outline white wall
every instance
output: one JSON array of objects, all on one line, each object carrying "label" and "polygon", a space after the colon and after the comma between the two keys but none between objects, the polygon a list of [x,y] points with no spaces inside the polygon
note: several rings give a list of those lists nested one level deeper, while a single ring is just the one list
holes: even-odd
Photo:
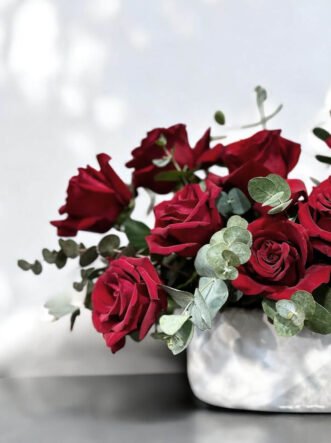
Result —
[{"label": "white wall", "polygon": [[[16,269],[17,257],[35,258],[43,246],[56,247],[56,234],[48,221],[57,217],[57,208],[64,202],[66,183],[80,165],[93,164],[96,152],[104,151],[113,155],[113,163],[128,181],[131,174],[122,166],[145,132],[156,126],[186,121],[193,141],[212,123],[213,112],[218,108],[224,110],[230,125],[248,123],[257,119],[253,90],[256,84],[263,84],[270,93],[270,111],[281,102],[286,106],[270,127],[283,127],[284,135],[302,142],[304,151],[298,174],[307,180],[310,175],[326,177],[329,170],[312,159],[316,152],[327,154],[327,149],[309,133],[315,124],[331,124],[328,112],[331,107],[331,42],[330,27],[331,5],[329,0],[269,0],[157,0],[0,0],[0,215],[1,219],[0,294],[0,375],[32,375],[52,373],[86,373],[175,371],[183,369],[180,361],[173,358],[157,343],[131,344],[114,358],[91,327],[88,314],[78,321],[76,330],[70,335],[66,319],[54,324],[42,322],[41,307],[47,297],[69,290],[76,268],[60,272],[50,269],[38,278]],[[92,242],[97,236],[85,234],[80,238]],[[137,211],[143,217],[144,203],[143,199]],[[230,140],[239,134],[231,132]]]}]

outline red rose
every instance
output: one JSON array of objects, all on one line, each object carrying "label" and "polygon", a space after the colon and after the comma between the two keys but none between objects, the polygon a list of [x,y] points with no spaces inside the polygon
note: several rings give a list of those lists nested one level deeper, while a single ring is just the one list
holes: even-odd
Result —
[{"label": "red rose", "polygon": [[310,292],[330,280],[331,266],[319,265],[310,265],[311,252],[309,240],[306,230],[300,225],[281,217],[271,217],[265,216],[251,223],[249,229],[253,236],[252,255],[248,263],[239,268],[239,276],[232,284],[246,295],[259,295],[274,299],[288,299],[298,290],[304,290]]},{"label": "red rose", "polygon": [[68,185],[66,203],[59,210],[60,215],[65,213],[69,214],[65,220],[52,221],[51,224],[57,227],[59,236],[75,236],[79,230],[102,233],[107,231],[112,227],[123,210],[128,206],[132,196],[131,192],[128,187],[118,176],[109,164],[110,157],[105,154],[99,154],[97,157],[100,167],[100,171],[88,166],[85,168],[79,168],[79,174],[71,178]]},{"label": "red rose", "polygon": [[222,227],[222,219],[216,207],[216,201],[221,191],[217,186],[210,182],[206,182],[206,190],[202,190],[200,184],[193,184],[187,185],[181,190],[177,192],[171,200],[163,202],[156,206],[154,210],[156,219],[155,228],[151,231],[151,235],[146,238],[151,254],[168,255],[175,253],[184,257],[191,257],[195,256],[200,248],[207,243],[212,235]]},{"label": "red rose", "polygon": [[[179,167],[182,169],[186,166],[191,170],[206,168],[219,162],[221,156],[222,144],[210,149],[210,130],[209,128],[192,150],[189,143],[185,125],[181,124],[177,124],[168,128],[158,128],[148,132],[147,137],[143,139],[140,146],[132,151],[132,160],[128,162],[126,166],[130,168],[134,168],[133,177],[133,183],[136,188],[143,187],[150,189],[157,193],[164,194],[168,193],[174,190],[176,182],[172,181],[158,181],[156,177],[160,172],[175,171],[176,169],[172,162],[161,168],[153,164],[153,160],[156,160],[166,156],[166,151],[173,152],[174,158]],[[165,147],[159,146],[158,142],[160,138],[164,138]]]},{"label": "red rose", "polygon": [[142,340],[159,317],[160,313],[166,309],[167,303],[167,296],[160,288],[161,281],[155,269],[148,258],[135,258],[123,257],[111,262],[107,270],[96,282],[92,295],[93,312],[92,317],[94,326],[98,332],[102,333],[107,346],[115,353],[125,345],[125,337],[134,332],[138,332],[138,339]]},{"label": "red rose", "polygon": [[242,166],[249,161],[253,161],[260,165],[265,167],[273,173],[286,178],[289,172],[294,168],[298,161],[301,150],[300,145],[281,137],[280,130],[264,130],[257,133],[251,137],[231,144],[225,147],[222,151],[222,160],[224,164],[231,172]]},{"label": "red rose", "polygon": [[308,232],[313,248],[331,258],[331,176],[329,178],[314,188],[308,199],[308,202],[300,204],[298,213],[300,222]]}]

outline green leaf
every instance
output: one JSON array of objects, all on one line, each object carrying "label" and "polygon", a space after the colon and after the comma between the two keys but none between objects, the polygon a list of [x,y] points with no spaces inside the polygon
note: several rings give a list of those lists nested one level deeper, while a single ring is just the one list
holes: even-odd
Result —
[{"label": "green leaf", "polygon": [[194,330],[194,326],[190,320],[187,320],[184,324],[180,330],[174,335],[166,339],[166,342],[168,347],[175,356],[180,353],[186,349],[192,339]]},{"label": "green leaf", "polygon": [[204,246],[199,250],[194,263],[196,271],[200,276],[205,277],[214,277],[215,273],[210,265],[210,264],[207,257],[210,246],[209,244],[208,244]]},{"label": "green leaf", "polygon": [[299,327],[302,329],[305,319],[305,314],[301,306],[296,305],[292,300],[284,300],[286,299],[277,301],[276,306],[277,313],[283,318],[287,320],[291,320],[291,321],[294,325]]},{"label": "green leaf", "polygon": [[291,195],[291,191],[290,187],[285,179],[280,176],[276,174],[269,174],[266,178],[274,183],[275,187],[277,193],[283,192],[282,202],[284,202],[290,199]]},{"label": "green leaf", "polygon": [[99,252],[102,257],[110,257],[114,254],[114,250],[117,250],[120,246],[120,240],[118,236],[111,234],[106,236],[99,242],[98,247],[97,247]]},{"label": "green leaf", "polygon": [[167,140],[166,138],[162,133],[159,138],[156,140],[155,144],[160,147],[165,147],[167,144]]},{"label": "green leaf", "polygon": [[323,284],[313,292],[313,296],[314,300],[326,309],[331,313],[331,288],[328,284]]},{"label": "green leaf", "polygon": [[247,244],[240,242],[234,242],[236,243],[232,243],[229,247],[229,251],[230,251],[236,255],[239,259],[240,264],[244,264],[244,263],[248,262],[251,256],[251,252],[250,248]]},{"label": "green leaf", "polygon": [[247,230],[239,227],[237,226],[233,226],[229,228],[225,228],[223,235],[224,241],[226,244],[230,245],[234,243],[240,242],[248,245],[251,246],[252,242],[252,237],[251,233]]},{"label": "green leaf", "polygon": [[262,203],[267,200],[277,192],[275,184],[272,181],[265,177],[255,177],[257,178],[250,179],[248,183],[248,191],[253,200],[257,202]]},{"label": "green leaf", "polygon": [[321,162],[327,164],[331,165],[331,157],[320,155],[316,155],[316,159]]},{"label": "green leaf", "polygon": [[302,330],[303,326],[303,324],[300,326],[295,325],[292,321],[284,318],[278,314],[276,314],[274,318],[274,325],[277,335],[285,337],[288,337],[293,336],[297,334]]},{"label": "green leaf", "polygon": [[269,210],[268,213],[269,215],[273,215],[279,213],[283,211],[292,203],[292,199],[279,205]]},{"label": "green leaf", "polygon": [[93,247],[90,247],[85,251],[83,253],[80,257],[80,258],[79,262],[80,266],[85,267],[89,265],[95,261],[98,257],[98,252],[96,246],[91,246]]},{"label": "green leaf", "polygon": [[62,239],[59,239],[59,245],[61,249],[68,258],[75,258],[77,257],[79,253],[79,249],[78,245],[75,241],[70,239],[66,240]]},{"label": "green leaf", "polygon": [[169,165],[172,160],[172,157],[167,155],[161,158],[155,159],[152,160],[152,163],[156,166],[160,168],[167,167],[165,166]]},{"label": "green leaf", "polygon": [[162,285],[162,287],[171,297],[177,304],[179,306],[183,308],[186,308],[188,304],[192,302],[194,297],[192,293],[185,291],[180,290],[164,285]]},{"label": "green leaf", "polygon": [[321,140],[325,142],[331,135],[329,132],[322,128],[318,127],[314,128],[312,132],[313,132],[315,136],[319,138]]},{"label": "green leaf", "polygon": [[67,258],[63,251],[61,249],[57,254],[55,264],[58,269],[62,269],[66,264],[67,260]]},{"label": "green leaf", "polygon": [[255,87],[256,97],[257,102],[258,106],[260,106],[262,105],[265,100],[266,102],[267,96],[267,90],[262,87],[258,85],[258,86]]},{"label": "green leaf", "polygon": [[125,222],[123,226],[130,243],[138,251],[145,251],[147,248],[146,238],[150,233],[150,228],[142,222],[138,221],[128,218]]},{"label": "green leaf", "polygon": [[32,272],[36,275],[37,275],[41,274],[42,270],[42,263],[41,265],[40,261],[36,260],[31,267]]},{"label": "green leaf", "polygon": [[17,264],[22,270],[27,271],[31,269],[32,265],[30,263],[23,259],[19,259],[21,260],[18,260]]},{"label": "green leaf", "polygon": [[54,264],[56,262],[57,254],[58,254],[56,250],[50,251],[49,249],[45,248],[43,249],[42,250],[42,254],[43,258],[46,262],[50,264]]},{"label": "green leaf", "polygon": [[271,300],[267,299],[264,299],[262,302],[262,306],[263,310],[269,319],[274,320],[274,318],[277,313],[275,306],[275,302]]},{"label": "green leaf", "polygon": [[239,227],[243,229],[247,229],[248,225],[248,222],[243,218],[238,215],[234,215],[230,217],[227,222],[227,227],[231,227],[235,226]]},{"label": "green leaf", "polygon": [[155,177],[155,181],[163,182],[164,181],[177,182],[181,180],[185,175],[182,171],[172,170],[174,171],[163,171],[158,173]]},{"label": "green leaf", "polygon": [[232,212],[233,213],[239,215],[241,215],[245,213],[251,208],[251,204],[247,197],[246,196],[240,189],[236,188],[233,188],[229,191],[228,196],[228,200],[231,206]]},{"label": "green leaf", "polygon": [[199,282],[199,290],[207,305],[210,313],[211,319],[213,319],[227,300],[229,295],[228,289],[226,285],[223,280],[214,278],[202,277]]},{"label": "green leaf", "polygon": [[272,196],[264,202],[263,202],[262,206],[277,206],[281,204],[282,202],[281,198],[282,199],[284,195],[284,193],[285,192],[281,191]]},{"label": "green leaf", "polygon": [[219,110],[215,112],[214,117],[215,121],[220,125],[224,125],[226,120],[225,121],[225,116],[223,112]]},{"label": "green leaf", "polygon": [[230,250],[226,250],[222,251],[222,257],[226,264],[226,266],[232,266],[236,267],[240,266],[240,260],[238,256],[233,252]]},{"label": "green leaf", "polygon": [[326,309],[322,306],[320,304],[316,303],[314,315],[308,319],[309,320],[305,322],[306,327],[314,332],[322,334],[330,334],[331,332],[331,313]]},{"label": "green leaf", "polygon": [[215,270],[216,274],[217,277],[223,280],[233,280],[237,279],[239,274],[238,270],[234,267],[233,266],[229,266],[224,268],[220,267],[220,268]]},{"label": "green leaf", "polygon": [[196,289],[194,296],[194,301],[191,309],[192,321],[200,330],[205,330],[211,328],[211,317],[208,306],[199,289]]},{"label": "green leaf", "polygon": [[315,301],[313,297],[309,292],[301,290],[298,290],[300,291],[296,291],[292,296],[291,299],[295,304],[295,305],[300,307],[303,311],[305,315],[306,320],[308,320],[313,317],[314,313],[315,313],[316,305]]},{"label": "green leaf", "polygon": [[181,328],[185,322],[189,319],[189,315],[163,315],[160,319],[159,323],[161,331],[165,333],[166,335],[171,336],[177,333]]},{"label": "green leaf", "polygon": [[66,295],[58,295],[52,298],[44,305],[50,315],[56,320],[66,315],[73,313],[77,308],[71,304],[71,298]]},{"label": "green leaf", "polygon": [[219,213],[225,217],[232,213],[232,207],[229,201],[229,198],[227,193],[223,191],[220,195],[216,203],[216,206]]},{"label": "green leaf", "polygon": [[71,314],[70,321],[70,330],[72,331],[73,329],[77,318],[80,314],[80,310],[79,308],[77,309]]}]

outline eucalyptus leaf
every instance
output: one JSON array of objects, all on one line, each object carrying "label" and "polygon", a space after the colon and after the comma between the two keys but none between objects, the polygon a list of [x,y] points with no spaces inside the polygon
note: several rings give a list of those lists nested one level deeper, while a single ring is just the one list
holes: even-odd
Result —
[{"label": "eucalyptus leaf", "polygon": [[225,123],[225,116],[223,112],[219,110],[215,112],[214,117],[215,121],[220,125],[224,125]]},{"label": "eucalyptus leaf", "polygon": [[224,280],[234,280],[237,278],[238,278],[239,273],[237,269],[236,268],[232,266],[227,266],[229,267],[220,268],[215,270],[216,276],[221,279]]},{"label": "eucalyptus leaf", "polygon": [[194,296],[194,302],[191,309],[192,322],[201,330],[210,329],[212,324],[211,321],[211,317],[208,306],[199,289],[196,289]]},{"label": "eucalyptus leaf", "polygon": [[286,319],[291,320],[292,318],[295,314],[296,310],[296,306],[294,302],[293,301],[284,299],[285,300],[281,300],[277,301],[276,306],[277,313],[282,317]]},{"label": "eucalyptus leaf", "polygon": [[211,319],[213,319],[227,300],[229,294],[227,285],[225,284],[223,280],[214,278],[208,278],[202,277],[199,282],[199,290],[201,294],[205,300],[210,312]]},{"label": "eucalyptus leaf", "polygon": [[63,251],[61,249],[57,254],[55,262],[56,267],[59,269],[61,269],[66,265],[67,261],[67,257]]},{"label": "eucalyptus leaf", "polygon": [[244,263],[248,262],[251,256],[251,252],[250,248],[247,244],[240,242],[234,242],[236,243],[232,243],[229,247],[229,251],[233,252],[239,259],[240,264],[244,264]]},{"label": "eucalyptus leaf", "polygon": [[233,188],[229,191],[228,196],[228,200],[230,203],[232,211],[232,213],[239,215],[241,215],[245,213],[251,208],[251,204],[250,202],[246,196],[240,189],[236,188]]},{"label": "eucalyptus leaf", "polygon": [[273,301],[268,299],[264,299],[262,302],[262,306],[263,310],[269,319],[274,320],[274,318],[277,313],[275,306],[276,303]]},{"label": "eucalyptus leaf", "polygon": [[290,200],[270,209],[268,212],[269,215],[273,215],[279,213],[283,211],[292,203],[292,199]]},{"label": "eucalyptus leaf", "polygon": [[162,287],[171,297],[176,303],[179,307],[185,308],[189,305],[188,304],[192,302],[194,298],[193,294],[189,292],[180,290],[164,285],[162,285]]},{"label": "eucalyptus leaf", "polygon": [[276,189],[276,193],[284,192],[283,193],[282,202],[289,200],[291,196],[291,190],[289,185],[285,179],[280,176],[276,174],[268,174],[267,179],[272,181],[274,184]]},{"label": "eucalyptus leaf", "polygon": [[161,134],[157,140],[156,140],[155,144],[160,147],[165,147],[167,144],[167,140],[165,136],[163,135],[165,134]]},{"label": "eucalyptus leaf", "polygon": [[238,215],[234,215],[230,217],[227,222],[227,227],[231,227],[235,226],[239,227],[243,229],[247,229],[248,225],[248,222],[243,218]]},{"label": "eucalyptus leaf", "polygon": [[315,310],[314,314],[304,323],[306,327],[314,332],[322,334],[331,334],[331,313],[326,309],[322,306],[316,302]]},{"label": "eucalyptus leaf", "polygon": [[218,199],[216,203],[216,206],[220,214],[226,217],[230,214],[232,213],[232,206],[229,201],[229,197],[227,193],[223,191]]},{"label": "eucalyptus leaf", "polygon": [[48,250],[50,249],[45,248],[43,249],[42,250],[42,254],[43,258],[46,262],[50,264],[54,264],[56,261],[57,255],[57,251],[53,250],[53,251]]},{"label": "eucalyptus leaf", "polygon": [[331,134],[323,128],[317,127],[315,128],[314,128],[312,132],[313,132],[315,136],[319,138],[320,140],[325,141],[330,137],[331,137]]},{"label": "eucalyptus leaf", "polygon": [[313,317],[314,313],[315,313],[316,305],[315,301],[313,297],[309,292],[301,290],[298,290],[300,291],[296,291],[292,296],[291,299],[295,304],[297,306],[301,307],[301,308],[304,312],[306,320],[308,320]]},{"label": "eucalyptus leaf", "polygon": [[210,240],[210,245],[220,244],[221,243],[225,243],[224,238],[224,234],[225,230],[223,227],[223,229],[219,231],[214,234],[213,235]]},{"label": "eucalyptus leaf", "polygon": [[199,250],[194,263],[196,271],[200,276],[207,277],[212,277],[216,275],[211,267],[207,257],[208,249],[209,251],[210,245],[208,244],[206,245],[205,245]]},{"label": "eucalyptus leaf", "polygon": [[255,177],[257,178],[250,179],[248,183],[248,191],[253,200],[257,202],[262,203],[267,200],[271,197],[277,192],[275,184],[272,181],[265,177]]},{"label": "eucalyptus leaf", "polygon": [[251,233],[247,230],[237,226],[233,226],[229,228],[225,228],[224,235],[223,233],[224,242],[229,245],[236,242],[240,242],[248,245],[251,246],[252,242],[252,237]]},{"label": "eucalyptus leaf", "polygon": [[170,156],[166,156],[158,159],[153,159],[152,162],[154,165],[160,168],[167,167],[165,166],[169,165],[172,160],[172,157]]},{"label": "eucalyptus leaf", "polygon": [[282,191],[280,192],[278,192],[265,201],[263,202],[262,206],[277,206],[281,204],[283,202],[282,199],[284,196],[284,192]]},{"label": "eucalyptus leaf", "polygon": [[320,162],[330,165],[331,165],[331,157],[322,155],[316,155],[316,159]]},{"label": "eucalyptus leaf", "polygon": [[25,271],[26,271],[30,270],[32,265],[30,263],[23,259],[19,259],[17,263],[20,268]]},{"label": "eucalyptus leaf", "polygon": [[116,235],[111,234],[102,238],[97,247],[99,252],[102,257],[109,257],[113,255],[114,254],[114,250],[117,250],[120,246],[120,240],[118,236]]},{"label": "eucalyptus leaf", "polygon": [[240,265],[240,260],[238,256],[233,252],[230,250],[226,250],[222,251],[222,257],[225,262],[226,262],[226,265],[237,267]]},{"label": "eucalyptus leaf", "polygon": [[276,314],[274,318],[274,325],[276,333],[280,336],[289,337],[293,336],[297,334],[302,330],[303,326],[303,324],[300,326],[295,325],[292,321],[284,318],[278,314]]},{"label": "eucalyptus leaf", "polygon": [[184,324],[180,330],[174,335],[166,339],[166,342],[169,349],[175,355],[179,354],[186,349],[192,339],[194,331],[194,327],[191,321],[189,320],[184,323]]},{"label": "eucalyptus leaf", "polygon": [[168,335],[169,336],[171,336],[177,333],[188,319],[190,315],[164,315],[160,317],[159,323],[161,331]]},{"label": "eucalyptus leaf", "polygon": [[61,249],[68,258],[75,258],[77,257],[79,253],[79,249],[78,245],[75,241],[70,239],[66,240],[62,239],[59,239],[59,245]]},{"label": "eucalyptus leaf", "polygon": [[37,275],[41,274],[42,270],[42,265],[40,261],[38,260],[36,260],[31,267],[32,272],[36,275]]},{"label": "eucalyptus leaf", "polygon": [[82,253],[82,254],[79,261],[80,266],[84,267],[89,265],[95,261],[98,257],[98,252],[96,246],[92,246]]}]

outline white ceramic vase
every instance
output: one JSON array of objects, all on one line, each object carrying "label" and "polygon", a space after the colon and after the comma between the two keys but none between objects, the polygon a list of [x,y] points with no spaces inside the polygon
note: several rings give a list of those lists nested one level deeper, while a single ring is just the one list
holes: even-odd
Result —
[{"label": "white ceramic vase", "polygon": [[305,330],[297,336],[289,338],[278,337],[261,311],[232,308],[216,317],[212,330],[196,333],[188,350],[188,376],[191,387],[195,396],[204,402],[216,406],[235,409],[282,412],[331,412],[331,336],[324,336]]}]

